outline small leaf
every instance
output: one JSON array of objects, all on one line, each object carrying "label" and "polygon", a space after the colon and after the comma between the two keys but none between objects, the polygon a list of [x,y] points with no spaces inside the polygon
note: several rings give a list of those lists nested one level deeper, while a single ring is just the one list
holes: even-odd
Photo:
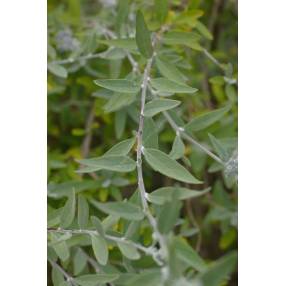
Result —
[{"label": "small leaf", "polygon": [[94,200],[93,199],[92,204],[93,204],[104,213],[119,216],[128,220],[141,220],[144,218],[144,214],[139,206],[136,205],[129,202],[114,202],[100,203]]},{"label": "small leaf", "polygon": [[57,64],[53,64],[52,63],[48,64],[48,70],[53,74],[59,77],[63,78],[67,78],[68,74],[67,70],[62,66]]},{"label": "small leaf", "polygon": [[105,235],[104,229],[102,224],[100,220],[97,217],[93,216],[92,215],[91,220],[92,222],[99,234],[99,235],[104,237]]},{"label": "small leaf", "polygon": [[152,86],[152,87],[161,92],[186,93],[191,93],[189,94],[195,93],[198,89],[191,87],[185,84],[175,82],[165,78],[157,78],[155,79],[151,79],[150,82]]},{"label": "small leaf", "polygon": [[[136,167],[136,163],[130,158],[126,156],[103,156],[98,158],[88,159],[78,160],[79,163],[86,166],[90,167],[87,172],[93,172],[101,169],[119,172],[128,172],[133,171]],[[85,172],[85,169],[77,171],[80,173]]]},{"label": "small leaf", "polygon": [[156,57],[156,64],[162,76],[170,80],[175,81],[175,82],[184,84],[185,80],[186,82],[185,77],[174,64],[172,64],[165,60],[163,60],[158,57]]},{"label": "small leaf", "polygon": [[229,158],[229,154],[226,148],[222,145],[220,141],[213,136],[212,134],[208,134],[210,140],[214,149],[214,150],[220,158],[224,161],[225,161]]},{"label": "small leaf", "polygon": [[161,205],[168,201],[171,202],[174,195],[176,195],[176,199],[181,200],[189,199],[198,197],[203,195],[210,191],[211,188],[207,188],[203,190],[199,191],[189,189],[180,187],[162,187],[148,194],[148,200],[153,203],[156,204]]},{"label": "small leaf", "polygon": [[109,150],[103,155],[105,156],[125,156],[129,153],[133,146],[135,142],[135,137],[129,139],[127,139],[118,143],[115,145]]},{"label": "small leaf", "polygon": [[88,275],[83,275],[75,278],[76,283],[77,283],[81,286],[88,286],[103,285],[103,284],[112,282],[119,278],[119,275],[117,274],[86,274]]},{"label": "small leaf", "polygon": [[126,49],[129,50],[136,50],[137,48],[137,47],[136,43],[135,38],[118,38],[118,39],[100,40],[97,42],[104,44],[105,44],[109,46]]},{"label": "small leaf", "polygon": [[141,273],[133,275],[124,285],[129,286],[151,286],[155,286],[162,285],[161,276],[161,275],[160,271],[156,270],[150,270],[148,271],[142,271]]},{"label": "small leaf", "polygon": [[167,17],[168,13],[168,4],[169,0],[155,0],[154,10],[156,15],[156,18],[160,24],[163,24],[165,21]]},{"label": "small leaf", "polygon": [[214,76],[213,78],[212,76],[209,80],[210,83],[216,85],[223,85],[225,84],[225,80],[224,80],[223,76]]},{"label": "small leaf", "polygon": [[152,118],[145,118],[144,122],[143,133],[143,146],[146,148],[153,148],[157,149],[158,147],[158,135],[157,128]]},{"label": "small leaf", "polygon": [[176,160],[182,158],[184,156],[185,148],[184,144],[180,136],[176,136],[176,137],[173,143],[172,148],[172,149],[169,155],[171,159]]},{"label": "small leaf", "polygon": [[67,245],[66,241],[61,241],[61,242],[54,244],[53,243],[53,248],[58,256],[62,261],[66,261],[68,260],[70,256],[69,249]]},{"label": "small leaf", "polygon": [[175,241],[175,247],[178,257],[188,265],[192,267],[198,271],[203,271],[206,269],[206,265],[202,258],[199,256],[193,248],[181,239],[180,238],[176,238]]},{"label": "small leaf", "polygon": [[144,57],[149,58],[152,56],[153,50],[151,40],[151,36],[144,19],[144,17],[141,11],[138,11],[136,15],[136,41],[138,48],[140,52]]},{"label": "small leaf", "polygon": [[65,282],[62,272],[61,273],[57,267],[52,267],[52,281],[54,286],[60,286],[60,285],[64,280]]},{"label": "small leaf", "polygon": [[205,113],[196,117],[192,119],[190,123],[189,123],[185,126],[185,130],[190,132],[194,131],[198,131],[208,127],[209,126],[213,124],[217,121],[221,119],[224,115],[226,113],[231,109],[231,105],[228,105],[222,108],[218,109],[217,109],[213,111]]},{"label": "small leaf", "polygon": [[209,40],[213,40],[213,37],[211,33],[208,29],[202,22],[198,21],[197,20],[196,28],[205,38]]},{"label": "small leaf", "polygon": [[61,215],[61,219],[60,226],[63,228],[67,228],[72,223],[75,216],[76,200],[75,195],[75,191],[74,188],[69,196],[67,201],[63,208]]},{"label": "small leaf", "polygon": [[84,252],[79,248],[78,248],[73,259],[73,271],[74,275],[77,275],[82,272],[85,267],[87,263],[87,258]]},{"label": "small leaf", "polygon": [[105,240],[102,236],[95,235],[91,235],[92,248],[95,256],[98,262],[102,265],[106,265],[108,260],[108,248],[107,244]]},{"label": "small leaf", "polygon": [[122,254],[126,257],[131,260],[136,260],[140,258],[140,254],[136,248],[134,246],[123,241],[124,242],[117,242],[117,244]]},{"label": "small leaf", "polygon": [[83,195],[79,194],[78,197],[78,224],[81,230],[87,227],[89,218],[89,206],[87,202],[87,201]]},{"label": "small leaf", "polygon": [[146,160],[154,170],[159,172],[165,175],[175,179],[183,182],[195,184],[199,184],[203,182],[198,180],[192,175],[181,165],[179,163],[172,159],[166,154],[156,149],[146,148],[145,148],[143,153]]},{"label": "small leaf", "polygon": [[136,94],[132,93],[117,93],[117,92],[113,94],[103,108],[104,108],[105,112],[109,113],[114,111],[123,112],[120,109],[124,108],[123,107],[131,105],[135,100],[136,98]]},{"label": "small leaf", "polygon": [[116,92],[129,93],[137,93],[140,89],[140,85],[139,85],[134,81],[132,81],[124,79],[100,79],[98,80],[94,80],[94,83],[99,86]]},{"label": "small leaf", "polygon": [[125,110],[121,109],[115,113],[115,131],[116,137],[117,139],[121,138],[125,129],[127,116],[127,112]]},{"label": "small leaf", "polygon": [[168,110],[174,108],[180,104],[181,102],[176,100],[164,99],[154,99],[146,104],[144,111],[144,116],[149,117],[151,117],[163,111]]}]

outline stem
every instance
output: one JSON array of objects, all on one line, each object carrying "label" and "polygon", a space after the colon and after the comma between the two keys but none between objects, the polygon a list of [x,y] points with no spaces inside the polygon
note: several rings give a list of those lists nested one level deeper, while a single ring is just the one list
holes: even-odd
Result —
[{"label": "stem", "polygon": [[216,65],[221,69],[224,71],[225,71],[225,70],[222,64],[213,56],[205,49],[203,49],[203,53]]}]

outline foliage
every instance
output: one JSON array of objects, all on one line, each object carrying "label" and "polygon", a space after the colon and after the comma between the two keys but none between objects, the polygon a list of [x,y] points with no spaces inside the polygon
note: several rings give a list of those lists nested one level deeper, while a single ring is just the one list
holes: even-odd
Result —
[{"label": "foliage", "polygon": [[237,52],[236,10],[234,1],[179,1],[151,0],[147,1],[111,0],[92,1],[82,0],[48,0],[48,234],[49,285],[61,286],[68,285],[166,285],[171,286],[198,285],[207,286],[236,285],[237,201]]}]

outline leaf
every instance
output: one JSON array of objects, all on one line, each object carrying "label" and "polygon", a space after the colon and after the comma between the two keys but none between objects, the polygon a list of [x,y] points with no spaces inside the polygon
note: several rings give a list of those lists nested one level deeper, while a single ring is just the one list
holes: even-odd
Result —
[{"label": "leaf", "polygon": [[125,285],[128,286],[151,286],[155,286],[162,285],[161,276],[161,275],[160,271],[156,270],[150,270],[148,271],[144,271],[139,274],[136,274],[132,277],[126,281]]},{"label": "leaf", "polygon": [[64,280],[65,282],[62,272],[60,272],[58,268],[53,266],[52,269],[52,281],[54,286],[60,286],[60,285]]},{"label": "leaf", "polygon": [[184,156],[185,148],[184,144],[180,136],[176,136],[172,146],[172,149],[169,155],[171,159],[176,160],[183,157]]},{"label": "leaf", "polygon": [[190,123],[187,124],[184,128],[185,130],[190,132],[197,131],[204,129],[213,124],[217,121],[221,119],[224,115],[227,112],[231,109],[231,105],[228,105],[222,108],[218,109],[217,109],[213,111],[205,113],[196,117],[192,119]]},{"label": "leaf", "polygon": [[193,248],[181,239],[180,238],[176,238],[175,241],[175,247],[178,258],[184,262],[189,266],[200,272],[205,270],[206,269],[206,265],[202,258],[199,256]]},{"label": "leaf", "polygon": [[208,29],[202,22],[198,21],[197,20],[196,28],[205,38],[209,40],[213,40],[213,37],[211,33]]},{"label": "leaf", "polygon": [[149,80],[152,86],[152,87],[161,92],[186,93],[191,93],[189,94],[195,93],[198,89],[191,87],[185,84],[175,82],[165,78],[157,78]]},{"label": "leaf", "polygon": [[151,117],[163,111],[168,110],[174,108],[180,104],[181,102],[176,100],[164,99],[154,99],[146,104],[145,107],[144,112],[144,116],[149,117]]},{"label": "leaf", "polygon": [[103,212],[107,214],[115,215],[126,219],[129,220],[140,220],[144,218],[144,214],[139,206],[136,205],[129,202],[115,202],[99,203],[94,200],[92,201],[91,201],[95,206]]},{"label": "leaf", "polygon": [[181,200],[189,199],[198,197],[203,195],[210,191],[211,188],[207,188],[203,190],[199,191],[194,190],[181,187],[162,187],[148,194],[148,200],[153,203],[156,204],[161,205],[168,201],[171,202],[174,196],[175,195],[176,195],[176,199]]},{"label": "leaf", "polygon": [[90,286],[101,285],[107,283],[109,283],[114,281],[120,276],[117,274],[86,274],[88,275],[83,275],[75,278],[76,283],[77,283],[81,286]]},{"label": "leaf", "polygon": [[91,234],[92,249],[97,260],[101,265],[106,265],[108,260],[108,248],[107,244],[105,240],[102,236],[94,235]]},{"label": "leaf", "polygon": [[139,85],[134,81],[132,81],[124,79],[97,79],[99,80],[94,80],[94,83],[99,86],[116,92],[123,93],[137,93],[140,89],[140,85]]},{"label": "leaf", "polygon": [[166,154],[156,149],[146,148],[144,148],[144,153],[143,153],[146,160],[154,170],[159,172],[165,175],[175,179],[183,182],[195,184],[199,184],[203,182],[198,180],[192,175],[181,165],[179,163],[172,159]]},{"label": "leaf", "polygon": [[82,272],[85,267],[87,263],[87,258],[86,256],[80,248],[78,248],[75,254],[73,261],[73,271],[74,275],[77,275]]},{"label": "leaf", "polygon": [[53,64],[52,63],[48,64],[48,70],[53,74],[59,77],[63,78],[67,78],[68,74],[67,70],[62,66],[57,64]]},{"label": "leaf", "polygon": [[210,140],[214,149],[214,150],[220,158],[224,161],[225,161],[229,158],[229,154],[226,148],[222,145],[220,141],[213,136],[212,134],[208,134]]},{"label": "leaf", "polygon": [[225,80],[224,80],[223,76],[214,76],[213,78],[212,76],[209,80],[210,83],[216,85],[223,85],[225,84]]},{"label": "leaf", "polygon": [[62,241],[58,243],[57,243],[52,246],[55,251],[57,255],[62,261],[66,261],[68,260],[70,256],[69,249],[67,245],[66,241]]},{"label": "leaf", "polygon": [[155,0],[154,10],[155,12],[156,18],[160,24],[163,24],[165,21],[167,17],[168,13],[168,5],[169,0]]},{"label": "leaf", "polygon": [[117,242],[117,244],[122,254],[126,257],[131,260],[136,260],[140,258],[140,254],[137,249],[137,248],[130,244],[123,241],[124,242]]},{"label": "leaf", "polygon": [[175,81],[175,82],[184,84],[185,80],[185,77],[174,64],[172,64],[165,60],[163,60],[158,57],[156,57],[156,65],[158,68],[162,76],[170,80]]},{"label": "leaf", "polygon": [[143,142],[143,146],[146,148],[158,148],[158,135],[157,128],[152,118],[146,118],[144,119],[143,136],[142,140]]},{"label": "leaf", "polygon": [[138,48],[140,52],[144,57],[149,58],[152,56],[153,50],[151,40],[151,36],[144,19],[144,17],[141,11],[138,11],[136,15],[136,41]]},{"label": "leaf", "polygon": [[[87,172],[91,172],[96,171],[101,169],[119,172],[128,172],[132,171],[136,168],[136,164],[135,161],[130,158],[126,156],[104,156],[100,157],[91,159],[86,159],[78,160],[77,162],[81,164],[90,167]],[[84,172],[85,172],[84,169],[78,171],[79,173]]]},{"label": "leaf", "polygon": [[116,137],[117,139],[121,138],[125,129],[127,116],[127,112],[126,111],[121,109],[115,113],[115,131]]},{"label": "leaf", "polygon": [[87,227],[89,218],[89,206],[87,202],[87,201],[83,195],[79,194],[78,197],[78,224],[80,228],[80,229],[84,229]]},{"label": "leaf", "polygon": [[74,188],[69,196],[67,201],[63,208],[61,215],[60,222],[60,226],[63,228],[67,228],[72,223],[75,216],[76,200],[75,195],[75,191]]},{"label": "leaf", "polygon": [[[132,93],[114,93],[110,98],[103,108],[104,108],[105,112],[109,113],[112,112],[116,111],[122,108],[123,107],[131,105],[135,100],[136,98],[136,94]],[[118,111],[121,112],[122,112],[122,110]]]},{"label": "leaf", "polygon": [[100,40],[97,42],[110,46],[124,49],[131,50],[135,50],[137,49],[137,45],[136,44],[135,38],[118,38],[118,39]]},{"label": "leaf", "polygon": [[104,237],[105,235],[104,229],[102,224],[100,220],[97,217],[93,216],[92,215],[91,220],[92,222],[99,234],[99,235]]},{"label": "leaf", "polygon": [[105,156],[125,156],[129,153],[133,146],[135,142],[135,137],[129,139],[127,139],[118,143],[115,145],[109,150],[103,155]]},{"label": "leaf", "polygon": [[198,275],[198,279],[202,281],[204,286],[220,286],[225,279],[229,276],[234,269],[236,265],[237,261],[237,254],[236,252],[232,252],[228,254],[219,259],[212,264],[202,273]]}]

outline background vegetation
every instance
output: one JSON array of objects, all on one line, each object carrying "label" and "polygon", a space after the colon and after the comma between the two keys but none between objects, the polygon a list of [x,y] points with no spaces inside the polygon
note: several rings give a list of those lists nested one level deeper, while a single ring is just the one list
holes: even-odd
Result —
[{"label": "background vegetation", "polygon": [[[49,285],[166,285],[237,285],[237,276],[235,268],[237,243],[237,38],[237,2],[228,0],[202,1],[168,1],[56,0],[48,0],[48,236],[48,257]],[[189,195],[183,200],[171,197],[162,204],[150,203],[151,211],[158,220],[159,228],[167,239],[171,258],[168,263],[170,277],[164,282],[165,261],[161,266],[161,257],[153,255],[159,247],[153,230],[147,220],[134,219],[136,213],[131,211],[131,217],[120,214],[121,209],[114,215],[106,205],[97,203],[121,202],[125,199],[137,206],[141,206],[137,188],[137,174],[135,170],[131,172],[114,172],[106,170],[76,172],[85,169],[77,162],[84,158],[99,157],[123,140],[130,139],[130,157],[136,159],[136,144],[129,138],[135,138],[140,114],[140,91],[135,97],[125,93],[118,98],[110,90],[95,84],[93,80],[130,78],[134,83],[139,82],[146,65],[145,53],[132,42],[116,43],[109,40],[116,38],[134,38],[136,31],[136,14],[138,10],[142,11],[149,30],[157,33],[162,26],[174,31],[185,32],[184,36],[164,39],[157,52],[159,60],[152,67],[151,78],[160,77],[172,78],[177,82],[181,80],[198,91],[193,94],[178,92],[164,99],[180,100],[181,104],[168,112],[172,121],[185,130],[181,141],[163,113],[159,113],[144,122],[152,139],[158,137],[159,149],[167,154],[173,149],[172,156],[198,179],[204,182],[200,185],[178,181],[153,170],[143,157],[144,184],[148,193],[160,188],[170,186],[181,187],[204,192],[200,194]],[[100,236],[80,233],[80,229],[95,230]],[[108,236],[127,238],[131,243],[125,244]],[[108,244],[108,262],[100,251]],[[147,101],[152,100],[152,93],[147,90]]]}]

